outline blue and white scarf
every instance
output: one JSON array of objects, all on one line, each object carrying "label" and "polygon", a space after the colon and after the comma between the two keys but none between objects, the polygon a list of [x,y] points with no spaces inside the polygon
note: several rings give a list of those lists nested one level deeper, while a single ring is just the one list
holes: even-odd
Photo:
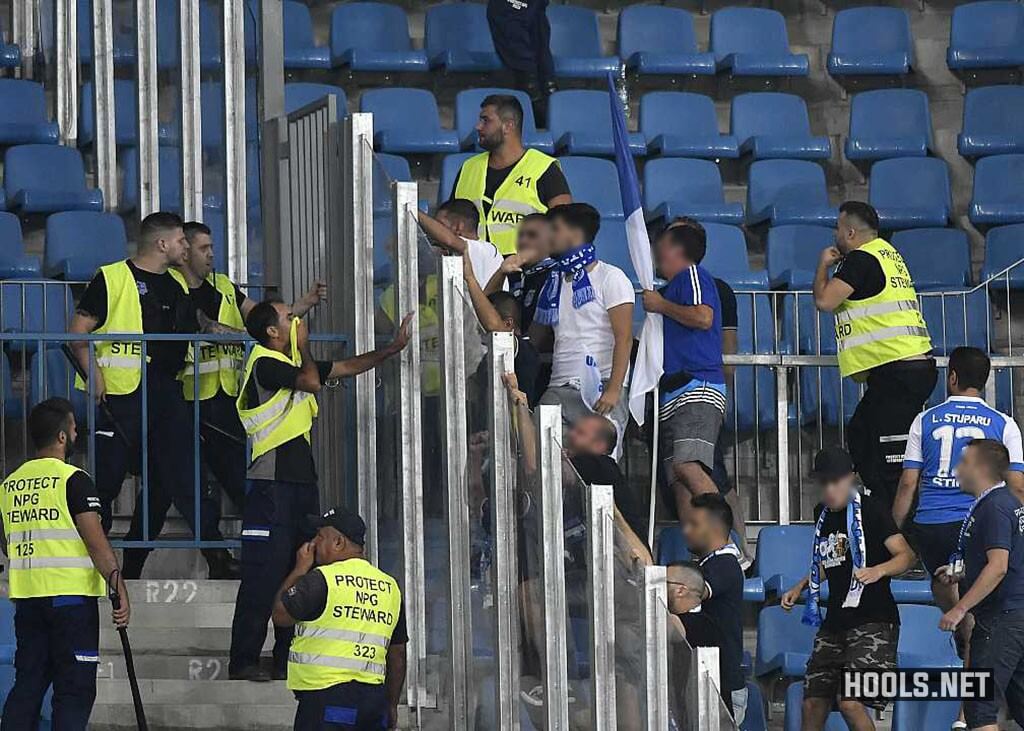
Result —
[{"label": "blue and white scarf", "polygon": [[[850,586],[842,606],[844,608],[854,608],[858,607],[865,586],[855,578],[854,572],[866,566],[866,546],[863,528],[861,495],[854,489],[846,508],[846,530],[852,561]],[[802,622],[808,625],[818,627],[821,623],[820,601],[821,563],[822,558],[819,546],[824,521],[829,510],[824,508],[816,524],[814,537],[807,603],[805,607]]]},{"label": "blue and white scarf", "polygon": [[964,542],[966,538],[966,534],[969,529],[973,514],[982,501],[992,492],[997,489],[1005,486],[1005,482],[1001,482],[987,489],[975,500],[970,509],[961,526],[958,538],[957,547],[956,551],[950,556],[949,563],[951,575],[955,575],[964,574]]},{"label": "blue and white scarf", "polygon": [[552,271],[539,297],[534,320],[542,324],[552,326],[557,325],[559,319],[558,312],[563,276],[572,276],[573,306],[576,310],[595,299],[595,293],[586,268],[596,261],[596,249],[591,242],[564,253],[557,257],[558,269]]},{"label": "blue and white scarf", "polygon": [[[509,289],[511,294],[518,300],[522,300],[525,282],[527,277],[545,272],[557,268],[558,261],[551,257],[546,258],[530,266],[525,268],[520,272],[509,276]],[[527,302],[523,306],[527,306],[532,303]]]}]

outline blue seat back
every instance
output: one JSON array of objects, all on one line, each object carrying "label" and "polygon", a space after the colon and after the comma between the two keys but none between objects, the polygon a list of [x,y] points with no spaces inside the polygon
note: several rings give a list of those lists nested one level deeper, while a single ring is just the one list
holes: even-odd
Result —
[{"label": "blue seat back", "polygon": [[56,145],[21,145],[9,148],[4,155],[4,187],[9,198],[19,190],[45,190],[49,192],[62,192],[79,193],[87,191],[84,164],[81,154],[73,148]]},{"label": "blue seat back", "polygon": [[336,6],[331,17],[331,45],[333,53],[338,54],[351,49],[360,49],[382,51],[409,51],[412,47],[406,15],[402,8],[391,4],[375,2],[351,2]]},{"label": "blue seat back", "polygon": [[[181,177],[180,173],[182,162],[179,147],[160,146],[158,153],[159,166],[160,198],[160,205],[163,210],[180,212],[182,208]],[[139,162],[137,149],[130,149],[125,157],[124,168],[124,186],[122,204],[123,210],[135,210],[138,204],[139,196]]]},{"label": "blue seat back", "polygon": [[750,272],[745,239],[743,232],[739,227],[720,223],[703,223],[706,233],[706,253],[701,265],[714,276],[725,279],[735,275],[744,275]]},{"label": "blue seat back", "polygon": [[285,113],[289,114],[326,96],[332,95],[336,96],[336,111],[339,119],[347,115],[347,97],[343,88],[334,85],[308,82],[290,82],[285,84],[284,90],[285,100]]},{"label": "blue seat back", "polygon": [[[222,148],[224,144],[224,94],[222,82],[217,81],[205,81],[200,84],[201,104],[201,120],[203,144],[205,148]],[[245,83],[245,135],[247,142],[256,142],[258,138],[257,90],[254,79],[250,77]]]},{"label": "blue seat back", "polygon": [[869,202],[877,208],[897,207],[928,207],[944,204],[947,211],[951,208],[951,191],[947,165],[943,160],[936,158],[893,158],[875,162],[871,169],[869,185]]},{"label": "blue seat back", "polygon": [[988,204],[1024,204],[1024,153],[984,157],[977,162],[975,170],[973,202]]},{"label": "blue seat back", "polygon": [[458,2],[434,6],[427,9],[425,23],[425,50],[431,55],[452,49],[458,49],[481,53],[496,53],[486,15],[486,5],[478,3]]},{"label": "blue seat back", "polygon": [[0,80],[0,124],[16,123],[21,124],[45,124],[50,122],[45,93],[42,85],[29,80],[4,78]]},{"label": "blue seat back", "polygon": [[978,291],[937,293],[922,293],[920,300],[922,313],[928,329],[934,351],[938,354],[948,354],[957,347],[968,346],[989,350],[989,335],[995,336],[996,331],[989,328],[989,302],[988,295],[983,289]]},{"label": "blue seat back", "polygon": [[717,61],[723,60],[727,55],[735,53],[748,53],[757,55],[784,54],[790,53],[788,36],[784,16],[777,11],[763,8],[731,7],[718,10],[712,15],[710,27],[710,49],[714,54]]},{"label": "blue seat back", "polygon": [[768,526],[759,531],[756,549],[756,567],[757,575],[766,580],[777,575],[792,577],[804,577],[810,566],[814,529],[812,525],[789,525],[787,526]]},{"label": "blue seat back", "polygon": [[[734,289],[737,302],[737,353],[742,354],[770,354],[775,352],[774,335],[774,318],[769,297],[754,294],[768,289],[767,272],[739,271],[730,272],[720,277]],[[775,399],[775,376],[769,367],[737,367],[734,382],[729,384],[725,426],[731,431],[749,432],[753,430],[763,431],[774,428],[776,422]],[[715,232],[709,228],[714,224],[704,224],[708,232],[709,249],[715,246],[712,236]],[[733,227],[721,226],[726,230]],[[716,271],[709,269],[713,276]]]},{"label": "blue seat back", "polygon": [[913,701],[899,700],[894,703],[892,722],[892,731],[920,731],[926,729],[943,729],[950,728],[953,722],[957,719],[960,708],[960,702],[955,700],[917,700]]},{"label": "blue seat back", "polygon": [[708,160],[663,157],[651,160],[645,164],[643,175],[643,185],[644,205],[649,211],[668,201],[705,204],[715,204],[724,202],[724,197],[720,172],[716,164]]},{"label": "blue seat back", "polygon": [[602,52],[599,28],[596,14],[592,9],[570,5],[549,5],[546,11],[551,30],[550,47],[552,55],[558,57],[601,57]]},{"label": "blue seat back", "polygon": [[855,95],[851,100],[850,123],[850,137],[864,139],[888,139],[923,136],[927,139],[928,147],[932,147],[932,127],[927,94],[917,89],[882,89],[863,92]]},{"label": "blue seat back", "polygon": [[[1024,224],[1013,224],[991,228],[986,234],[984,276],[991,276],[1024,259]],[[1020,282],[1024,276],[1024,263],[1015,267],[1008,272],[1011,282]],[[995,282],[1005,281],[1006,275],[1002,275]]]},{"label": "blue seat back", "polygon": [[46,236],[44,264],[47,271],[57,268],[63,260],[74,257],[90,264],[93,268],[127,257],[127,236],[122,218],[116,214],[85,211],[69,211],[50,215],[46,221]]},{"label": "blue seat back", "polygon": [[363,92],[360,101],[361,112],[371,112],[374,116],[374,132],[378,133],[385,130],[413,130],[421,132],[425,129],[441,130],[439,113],[435,97],[430,91],[423,89],[393,87],[374,89]]},{"label": "blue seat back", "polygon": [[705,95],[685,92],[650,92],[642,96],[640,103],[639,122],[640,132],[650,139],[660,134],[675,133],[697,138],[706,137],[714,138],[720,134],[714,104],[711,98]]},{"label": "blue seat back", "polygon": [[[114,83],[115,139],[118,145],[136,145],[138,137],[138,100],[135,81],[127,79],[116,79]],[[81,116],[79,120],[79,144],[91,144],[95,138],[95,101],[92,81],[86,81],[81,88]]]},{"label": "blue seat back", "polygon": [[528,95],[520,90],[491,87],[468,89],[458,92],[455,99],[455,127],[459,140],[465,145],[469,139],[472,145],[476,146],[476,136],[475,129],[479,116],[481,104],[486,97],[492,95],[508,95],[515,96],[519,101],[523,111],[523,133],[524,137],[536,132],[536,124],[534,116],[532,103]]},{"label": "blue seat back", "polygon": [[737,95],[733,98],[731,106],[731,131],[741,143],[753,136],[772,135],[795,138],[812,136],[806,104],[801,97],[791,94],[772,92],[755,92]]},{"label": "blue seat back", "polygon": [[587,157],[567,156],[559,159],[562,169],[575,199],[588,202],[598,210],[603,217],[611,216],[620,218],[623,216],[622,201],[617,170],[614,163],[609,160]]},{"label": "blue seat back", "polygon": [[15,260],[24,253],[23,235],[20,220],[17,215],[6,212],[0,212],[0,264]]},{"label": "blue seat back", "polygon": [[899,8],[881,7],[860,7],[841,10],[836,14],[833,27],[831,52],[861,55],[901,52],[913,53],[913,43],[909,18],[905,10]]},{"label": "blue seat back", "polygon": [[[900,632],[898,649],[900,653],[909,653],[919,657],[943,659],[955,658],[956,652],[951,633],[939,629],[939,620],[944,614],[937,606],[918,604],[903,604],[899,606],[900,622]],[[919,664],[911,667],[921,667]]]},{"label": "blue seat back", "polygon": [[829,203],[824,171],[820,165],[809,161],[791,160],[759,160],[751,164],[749,172],[749,181],[747,195],[747,212],[759,211],[771,205],[804,206],[820,206],[827,207]]},{"label": "blue seat back", "polygon": [[758,618],[757,645],[756,652],[758,661],[764,662],[781,653],[788,652],[810,654],[816,629],[801,622],[801,609],[797,608],[789,612],[784,611],[780,605],[764,607],[760,612]]},{"label": "blue seat back", "polygon": [[296,0],[285,0],[282,4],[283,22],[283,41],[285,51],[292,50],[303,50],[315,46],[313,26],[311,15],[308,6]]},{"label": "blue seat back", "polygon": [[979,136],[1004,136],[1014,140],[1024,148],[1024,86],[996,85],[968,90],[964,101],[963,128],[964,135]]},{"label": "blue seat back", "polygon": [[679,525],[673,525],[660,529],[657,540],[657,564],[662,565],[668,565],[675,562],[691,560],[692,554],[686,543]]},{"label": "blue seat back", "polygon": [[375,153],[374,158],[378,161],[380,168],[386,172],[391,181],[402,182],[407,182],[412,180],[411,170],[408,161],[402,156],[384,153]]},{"label": "blue seat back", "polygon": [[656,5],[629,5],[621,11],[618,18],[617,43],[620,57],[624,60],[639,52],[670,54],[683,54],[696,53],[698,48],[691,14],[683,9]]},{"label": "blue seat back", "polygon": [[791,278],[795,280],[791,283],[797,288],[809,287],[810,281],[803,281],[809,277],[813,277],[821,250],[834,244],[835,234],[834,230],[823,226],[805,225],[785,225],[769,228],[767,240],[766,262],[769,279],[773,286],[780,286],[784,279]]},{"label": "blue seat back", "polygon": [[[4,332],[13,333],[46,333],[65,332],[74,303],[70,288],[62,282],[49,281],[16,282],[9,280],[0,285],[0,320]],[[25,346],[28,351],[36,349],[36,341],[28,341]]]},{"label": "blue seat back", "polygon": [[1024,45],[1024,6],[1010,0],[989,0],[957,5],[954,9],[951,23],[950,38],[950,48],[957,50],[987,50],[1004,48],[1018,50]]},{"label": "blue seat back", "polygon": [[461,168],[465,161],[477,153],[455,153],[457,154],[448,155],[443,158],[441,166],[441,171],[438,195],[438,204],[442,203],[450,199],[452,195],[455,181]]},{"label": "blue seat back", "polygon": [[71,401],[79,428],[83,428],[87,425],[88,403],[88,394],[75,388],[75,373],[64,354],[59,349],[50,348],[42,350],[42,359],[37,351],[32,357],[32,396],[31,400],[33,405],[45,399],[55,397],[65,398]]},{"label": "blue seat back", "polygon": [[898,231],[893,234],[891,242],[903,257],[918,291],[953,289],[970,284],[970,254],[969,243],[966,233],[960,229],[946,228],[922,228]]},{"label": "blue seat back", "polygon": [[548,126],[556,141],[564,134],[570,132],[593,135],[611,140],[613,132],[609,95],[606,91],[588,90],[565,90],[556,92],[549,97]]},{"label": "blue seat back", "polygon": [[625,223],[621,220],[603,219],[600,224],[600,228],[594,242],[599,260],[620,268],[635,286],[639,281],[629,254]]}]

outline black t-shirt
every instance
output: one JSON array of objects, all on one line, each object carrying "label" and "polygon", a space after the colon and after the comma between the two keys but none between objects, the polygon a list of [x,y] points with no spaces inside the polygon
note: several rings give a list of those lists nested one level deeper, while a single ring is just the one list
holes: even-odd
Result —
[{"label": "black t-shirt", "polygon": [[1008,571],[996,589],[971,610],[974,615],[979,616],[1024,608],[1024,530],[1024,508],[1010,490],[1004,487],[992,491],[978,504],[970,518],[964,540],[965,583],[973,585],[987,562],[987,551],[993,549],[1005,549],[1009,551]]},{"label": "black t-shirt", "polygon": [[[828,610],[822,626],[829,632],[842,632],[869,623],[900,623],[897,606],[890,589],[890,579],[886,577],[872,584],[865,586],[857,608],[842,608],[850,586],[853,563],[846,523],[846,508],[838,511],[830,511],[824,520],[816,548],[821,558],[822,579],[829,582]],[[866,551],[866,566],[874,566],[888,561],[892,556],[884,544],[888,538],[899,533],[890,513],[881,502],[877,502],[869,496],[862,496],[862,517]],[[819,517],[824,505],[818,504],[814,510],[815,521]]]},{"label": "black t-shirt", "polygon": [[721,279],[715,277],[715,282],[720,302],[722,330],[730,329],[734,330],[738,328],[738,310],[736,297],[733,289],[728,283]]},{"label": "black t-shirt", "polygon": [[86,472],[79,470],[69,477],[66,484],[66,497],[69,511],[72,517],[87,512],[100,512],[101,508],[100,499],[93,480]]},{"label": "black t-shirt", "polygon": [[525,332],[528,330],[533,321],[540,294],[549,277],[551,270],[547,269],[542,271],[536,271],[532,273],[513,273],[508,278],[509,290],[518,302],[520,309],[521,330]]},{"label": "black t-shirt", "polygon": [[835,272],[834,277],[843,281],[850,285],[854,290],[848,298],[850,300],[863,300],[877,295],[882,292],[885,287],[885,275],[879,262],[872,254],[859,250],[853,250],[843,258]]},{"label": "black t-shirt", "polygon": [[[588,485],[611,485],[613,489],[613,502],[626,522],[640,540],[646,544],[648,513],[636,490],[632,489],[615,460],[608,455],[578,455],[571,458],[571,462],[582,480]],[[586,514],[582,504],[577,507],[577,514],[582,515]]]},{"label": "black t-shirt", "polygon": [[720,648],[720,668],[721,688],[723,692],[742,689],[745,684],[742,668],[742,619],[744,578],[742,570],[736,558],[729,554],[711,555],[700,563],[710,593],[709,597],[702,601],[700,611],[679,615],[686,630],[688,642],[693,646],[716,647]]},{"label": "black t-shirt", "polygon": [[[326,608],[328,596],[327,582],[324,574],[316,570],[312,570],[300,579],[287,591],[281,597],[282,603],[292,618],[298,621],[311,621],[321,616]],[[397,623],[391,637],[390,644],[399,645],[408,643],[408,635],[403,601],[401,605]]]},{"label": "black t-shirt", "polygon": [[[571,193],[568,184],[559,164],[553,163],[547,169],[537,180],[537,192],[539,200],[546,202],[557,196]],[[493,200],[495,193],[515,167],[514,165],[499,169],[488,167],[485,184],[483,209],[484,217],[489,213],[490,205],[485,200]],[[452,187],[452,194],[450,199],[454,199],[461,173],[461,168]]]},{"label": "black t-shirt", "polygon": [[[218,319],[222,296],[213,284],[204,279],[199,286],[190,290],[190,295],[195,308],[202,311],[206,316],[215,321]],[[235,292],[235,301],[241,314],[242,305],[247,297],[237,285],[233,285]]]},{"label": "black t-shirt", "polygon": [[[169,272],[158,274],[142,270],[129,259],[127,264],[137,282],[142,312],[143,333],[194,333],[198,330],[191,298]],[[164,375],[176,375],[183,368],[188,342],[152,342],[147,343],[147,353],[150,357],[149,368]],[[76,308],[82,314],[96,319],[98,328],[107,319],[107,287],[104,275],[99,271],[87,287]]]},{"label": "black t-shirt", "polygon": [[[247,472],[248,479],[309,483],[317,483],[317,475],[310,443],[301,435],[254,459]],[[281,388],[293,389],[302,369],[283,362],[269,358],[262,358],[257,363],[246,387],[246,400],[251,405],[261,403]],[[333,365],[328,361],[318,361],[317,366],[321,383],[326,380]]]},{"label": "black t-shirt", "polygon": [[542,394],[539,384],[539,374],[541,366],[540,356],[528,337],[517,337],[517,347],[514,364],[514,368],[519,388],[527,397],[530,408],[534,408]]}]

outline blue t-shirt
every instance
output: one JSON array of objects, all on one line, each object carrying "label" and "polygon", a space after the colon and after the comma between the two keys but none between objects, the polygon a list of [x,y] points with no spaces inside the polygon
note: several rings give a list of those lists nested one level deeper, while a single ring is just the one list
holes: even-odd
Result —
[{"label": "blue t-shirt", "polygon": [[1008,571],[996,589],[971,611],[977,616],[1024,608],[1024,508],[1009,488],[1001,487],[990,492],[979,504],[971,517],[964,538],[965,579],[968,585],[973,585],[987,562],[987,550],[1003,548],[1009,551]]},{"label": "blue t-shirt", "polygon": [[[667,316],[663,316],[664,361],[664,372],[668,379],[681,374],[690,376],[684,381],[695,380],[724,385],[725,379],[722,367],[722,315],[717,286],[713,277],[699,265],[694,265],[676,275],[662,291],[662,295],[669,301],[679,305],[695,306],[703,304],[713,308],[713,325],[707,330],[694,329],[683,325]],[[682,384],[678,379],[673,383],[677,387]]]},{"label": "blue t-shirt", "polygon": [[1008,448],[1011,470],[1024,471],[1020,429],[1012,418],[988,406],[981,397],[951,396],[943,403],[919,414],[911,425],[903,464],[904,468],[919,469],[921,473],[919,502],[913,522],[921,524],[935,524],[964,521],[974,499],[971,495],[961,492],[955,471],[964,447],[973,439],[991,439],[1002,443]]}]

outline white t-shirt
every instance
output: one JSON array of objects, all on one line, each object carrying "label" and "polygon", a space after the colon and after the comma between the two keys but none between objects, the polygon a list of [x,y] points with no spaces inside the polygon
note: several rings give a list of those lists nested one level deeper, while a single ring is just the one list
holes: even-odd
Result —
[{"label": "white t-shirt", "polygon": [[486,287],[491,278],[500,267],[504,259],[492,243],[478,240],[466,239],[466,252],[470,259],[474,274],[481,287]]},{"label": "white t-shirt", "polygon": [[560,294],[558,322],[554,329],[554,346],[550,384],[556,386],[579,382],[586,366],[586,358],[589,354],[595,359],[602,378],[607,380],[611,375],[614,346],[614,336],[607,311],[623,304],[635,304],[635,295],[633,286],[626,274],[617,267],[598,261],[588,274],[595,293],[595,298],[578,309],[574,308],[572,283],[563,278]]}]

